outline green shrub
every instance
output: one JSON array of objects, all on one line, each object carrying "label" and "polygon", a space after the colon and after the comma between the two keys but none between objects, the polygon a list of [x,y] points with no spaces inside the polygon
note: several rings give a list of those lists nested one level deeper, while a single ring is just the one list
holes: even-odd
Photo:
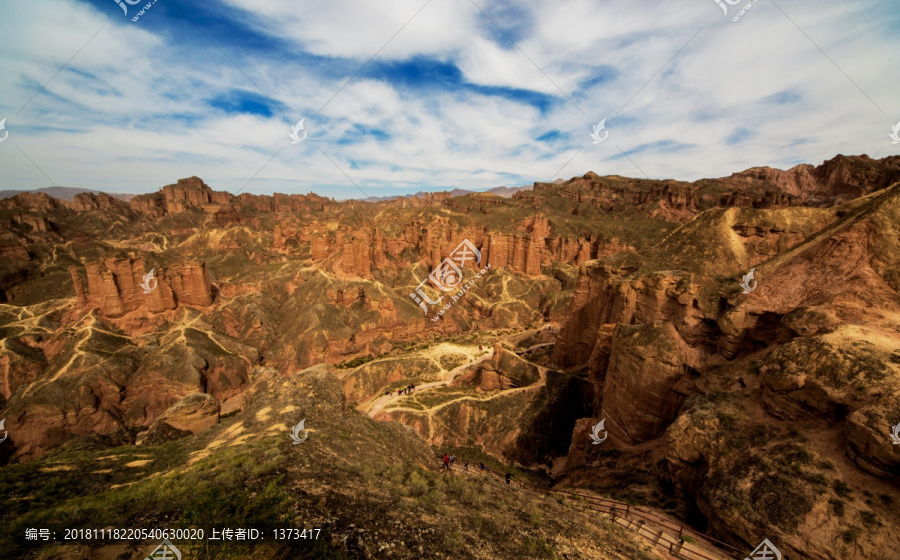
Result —
[{"label": "green shrub", "polygon": [[837,495],[841,497],[848,497],[851,493],[850,487],[846,483],[839,479],[835,479],[832,487],[834,491]]},{"label": "green shrub", "polygon": [[842,518],[845,514],[845,504],[843,500],[836,498],[832,498],[828,500],[833,512],[837,516]]},{"label": "green shrub", "polygon": [[529,521],[533,526],[538,527],[542,526],[544,521],[543,514],[540,508],[536,503],[531,503],[525,510],[526,515]]},{"label": "green shrub", "polygon": [[841,539],[845,542],[849,544],[856,542],[861,534],[861,531],[858,527],[852,526],[842,533],[841,534]]},{"label": "green shrub", "polygon": [[525,535],[522,546],[522,553],[532,558],[554,559],[559,558],[554,548],[544,539],[540,537],[533,537]]},{"label": "green shrub", "polygon": [[472,521],[476,531],[481,537],[488,539],[496,539],[500,534],[500,527],[491,519],[480,514],[477,514]]},{"label": "green shrub", "polygon": [[868,527],[879,526],[880,524],[877,516],[874,512],[870,511],[860,511],[859,513],[861,521],[864,525]]},{"label": "green shrub", "polygon": [[809,474],[805,475],[805,479],[812,483],[824,486],[828,486],[828,478],[824,475],[820,473],[813,474]]}]

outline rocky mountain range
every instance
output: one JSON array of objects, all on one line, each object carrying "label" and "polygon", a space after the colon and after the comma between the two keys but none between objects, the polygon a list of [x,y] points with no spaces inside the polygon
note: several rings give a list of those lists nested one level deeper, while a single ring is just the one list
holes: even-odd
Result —
[{"label": "rocky mountain range", "polygon": [[[18,194],[25,192],[46,194],[54,198],[70,202],[74,199],[75,195],[84,193],[101,194],[102,191],[93,190],[69,187],[57,187],[47,187],[29,191],[23,190],[4,190],[0,191],[0,199],[10,198]],[[126,201],[136,195],[130,194],[121,194],[117,193],[108,195]]]},{"label": "rocky mountain range", "polygon": [[[266,557],[670,558],[659,545],[666,524],[655,525],[657,543],[619,528],[615,510],[602,517],[553,491],[578,492],[639,507],[688,530],[713,554],[745,554],[766,538],[791,559],[896,558],[900,543],[896,511],[900,498],[900,445],[892,445],[891,430],[900,416],[900,157],[838,156],[824,163],[781,170],[763,167],[694,182],[587,175],[532,186],[506,197],[488,193],[432,193],[388,200],[339,202],[316,195],[231,195],[192,177],[127,200],[89,191],[64,199],[28,191],[0,200],[0,405],[8,437],[0,446],[0,487],[12,504],[0,515],[12,533],[64,518],[79,526],[196,526],[219,519],[271,528],[301,522],[323,529],[322,543],[260,543]],[[507,470],[544,494],[438,473],[436,455],[451,450],[459,459]],[[8,537],[2,544],[26,557],[77,557],[102,551],[99,543],[72,543],[65,553],[25,547]],[[144,550],[116,543],[102,553],[143,559]],[[292,446],[289,429],[304,419],[310,439]],[[249,557],[236,542],[230,557]],[[599,422],[607,436],[595,442]]]}]

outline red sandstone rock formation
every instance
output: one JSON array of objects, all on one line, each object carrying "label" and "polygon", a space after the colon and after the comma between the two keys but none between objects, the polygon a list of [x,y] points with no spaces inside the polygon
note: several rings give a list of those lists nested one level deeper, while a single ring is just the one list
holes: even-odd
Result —
[{"label": "red sandstone rock formation", "polygon": [[0,259],[7,260],[14,260],[29,261],[31,258],[26,247],[15,238],[15,236],[9,235],[3,235],[0,239]]},{"label": "red sandstone rock formation", "polygon": [[[89,295],[88,301],[93,305],[99,307],[103,314],[110,317],[117,317],[134,310],[143,305],[153,312],[160,312],[167,309],[175,309],[178,304],[205,306],[212,305],[212,290],[208,274],[203,263],[183,263],[169,269],[159,268],[155,270],[156,288],[147,293],[141,285],[145,275],[150,272],[143,259],[120,258],[94,262],[86,264]],[[153,288],[152,282],[147,286]]]},{"label": "red sandstone rock formation", "polygon": [[74,265],[70,265],[68,269],[72,278],[74,288],[76,295],[78,306],[87,303],[87,299],[84,286],[84,283],[80,274],[79,275],[78,267]]}]

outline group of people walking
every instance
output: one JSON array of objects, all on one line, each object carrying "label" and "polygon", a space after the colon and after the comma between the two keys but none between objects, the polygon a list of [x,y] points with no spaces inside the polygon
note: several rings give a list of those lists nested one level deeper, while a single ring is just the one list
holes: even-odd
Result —
[{"label": "group of people walking", "polygon": [[455,461],[455,456],[451,454],[445,454],[443,457],[443,464],[442,468],[449,471]]},{"label": "group of people walking", "polygon": [[[449,472],[455,462],[455,457],[453,454],[445,453],[442,459],[442,469]],[[505,480],[508,486],[511,484],[511,477],[514,476],[510,473],[505,473]],[[479,465],[481,473],[484,474],[486,470],[486,465],[480,461]],[[465,459],[464,465],[464,469],[467,473],[469,469],[469,461]]]},{"label": "group of people walking", "polygon": [[[405,394],[409,394],[415,390],[416,384],[412,383],[404,387],[397,389],[397,396]],[[390,396],[392,393],[392,391],[387,391],[384,396]]]}]

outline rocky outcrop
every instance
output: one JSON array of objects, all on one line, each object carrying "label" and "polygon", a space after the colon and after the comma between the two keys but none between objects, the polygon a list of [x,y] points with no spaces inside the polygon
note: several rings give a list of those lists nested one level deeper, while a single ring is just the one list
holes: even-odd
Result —
[{"label": "rocky outcrop", "polygon": [[145,285],[152,289],[148,294],[142,285],[146,274],[150,274],[150,269],[142,258],[113,258],[86,264],[89,296],[88,301],[93,305],[99,307],[103,314],[110,317],[117,317],[143,306],[156,313],[169,309],[174,309],[181,304],[204,306],[210,306],[213,300],[211,283],[203,263],[187,262],[168,268],[154,268],[154,278]]},{"label": "rocky outcrop", "polygon": [[70,205],[72,209],[78,212],[105,211],[112,211],[132,217],[131,206],[123,200],[111,196],[105,193],[80,193],[75,195]]},{"label": "rocky outcrop", "polygon": [[534,364],[520,357],[497,341],[494,346],[491,359],[482,363],[467,373],[459,376],[452,382],[450,386],[475,386],[478,392],[488,392],[528,386],[540,381],[542,369]]},{"label": "rocky outcrop", "polygon": [[79,272],[79,268],[75,265],[69,265],[68,270],[72,279],[74,289],[76,296],[76,300],[79,305],[83,305],[87,303],[87,296],[86,294],[83,280]]},{"label": "rocky outcrop", "polygon": [[670,322],[634,326],[618,325],[612,334],[612,350],[603,388],[602,409],[600,416],[607,419],[606,427],[619,438],[633,444],[659,437],[677,415],[685,398],[697,390],[691,387],[692,375],[699,374],[692,366],[699,365],[696,358]]},{"label": "rocky outcrop", "polygon": [[202,393],[192,393],[183,397],[159,416],[151,427],[151,432],[160,424],[164,423],[176,429],[193,433],[198,433],[218,423],[220,414],[220,404],[215,398],[208,394]]},{"label": "rocky outcrop", "polygon": [[3,408],[8,399],[21,388],[26,386],[38,379],[41,373],[48,366],[46,357],[42,351],[27,344],[18,338],[14,337],[8,337],[0,341],[0,408]]},{"label": "rocky outcrop", "polygon": [[871,193],[883,189],[900,180],[900,158],[895,156],[876,161],[864,155],[858,157],[838,155],[818,166],[800,164],[788,170],[781,170],[764,167],[753,168],[731,175],[727,180],[729,184],[755,186],[759,185],[772,186],[810,206],[836,205]]},{"label": "rocky outcrop", "polygon": [[563,327],[553,354],[553,361],[567,368],[592,361],[596,368],[604,362],[602,355],[608,351],[610,340],[607,332],[602,330],[603,325],[622,324],[648,324],[660,321],[670,321],[681,336],[691,347],[715,340],[717,333],[711,323],[719,313],[719,303],[714,299],[715,283],[703,278],[681,272],[660,272],[637,276],[629,273],[643,264],[636,256],[626,254],[621,258],[587,262],[581,266],[572,302],[569,309],[569,319]]},{"label": "rocky outcrop", "polygon": [[[698,507],[694,515],[714,535],[750,543],[761,530],[778,535],[788,554],[827,558],[862,552],[830,554],[835,542],[846,542],[847,519],[872,518],[875,502],[853,503],[850,492],[885,493],[884,503],[891,503],[890,486],[874,477],[896,480],[898,455],[890,443],[890,427],[900,422],[895,383],[900,379],[900,340],[895,336],[900,305],[896,230],[900,217],[900,184],[836,210],[811,208],[715,209],[702,212],[651,249],[582,263],[567,321],[559,336],[553,358],[561,366],[586,368],[595,390],[594,413],[575,422],[577,432],[604,418],[612,439],[605,444],[634,462],[652,453],[665,453],[664,466],[657,471]],[[573,433],[570,453],[560,474],[584,478],[584,470],[600,466],[583,434]],[[824,186],[797,188],[794,203],[810,203],[828,192]],[[876,532],[853,546],[870,554],[881,549],[886,532]],[[753,266],[758,285],[745,294],[736,281]],[[810,431],[810,438],[786,435],[786,428]],[[845,479],[859,484],[848,492]],[[860,469],[874,476],[859,479]]]},{"label": "rocky outcrop", "polygon": [[382,389],[387,386],[403,380],[417,380],[421,383],[435,380],[441,371],[431,359],[415,356],[405,358],[386,358],[367,363],[347,371],[339,372],[343,385],[345,397],[348,403],[356,404],[375,394],[380,394]]},{"label": "rocky outcrop", "polygon": [[0,199],[0,209],[11,210],[23,210],[31,212],[45,213],[62,211],[66,208],[64,203],[44,193],[23,192],[6,199]]},{"label": "rocky outcrop", "polygon": [[136,212],[152,218],[156,218],[169,214],[178,214],[190,209],[195,209],[210,213],[214,213],[222,209],[231,202],[234,196],[227,192],[214,191],[197,176],[184,179],[180,179],[175,183],[161,188],[159,192],[145,195],[136,196],[129,201],[131,208]]},{"label": "rocky outcrop", "polygon": [[893,393],[886,396],[871,405],[862,407],[850,414],[847,419],[845,432],[847,444],[846,454],[863,470],[881,478],[896,480],[900,480],[900,446],[892,438],[894,426],[900,425],[900,393]]},{"label": "rocky outcrop", "polygon": [[31,261],[31,258],[26,247],[12,236],[7,237],[3,236],[5,238],[0,238],[0,259],[7,260]]},{"label": "rocky outcrop", "polygon": [[180,213],[189,208],[199,208],[213,213],[234,198],[230,193],[214,191],[197,176],[185,179],[179,179],[176,184],[168,185],[162,188],[166,212],[170,214]]},{"label": "rocky outcrop", "polygon": [[[799,206],[821,207],[832,206],[881,190],[900,180],[900,155],[873,161],[869,156],[844,156],[840,155],[815,167],[804,163],[788,170],[781,170],[764,167],[753,168],[719,179],[704,179],[693,183],[635,179],[616,176],[601,177],[591,172],[562,183],[535,183],[533,190],[538,193],[552,193],[580,204],[591,204],[609,213],[625,206],[636,207],[649,214],[680,222],[686,222],[702,211],[717,207],[729,207],[771,209]],[[523,201],[533,198],[532,192],[518,192],[513,197]]]}]

